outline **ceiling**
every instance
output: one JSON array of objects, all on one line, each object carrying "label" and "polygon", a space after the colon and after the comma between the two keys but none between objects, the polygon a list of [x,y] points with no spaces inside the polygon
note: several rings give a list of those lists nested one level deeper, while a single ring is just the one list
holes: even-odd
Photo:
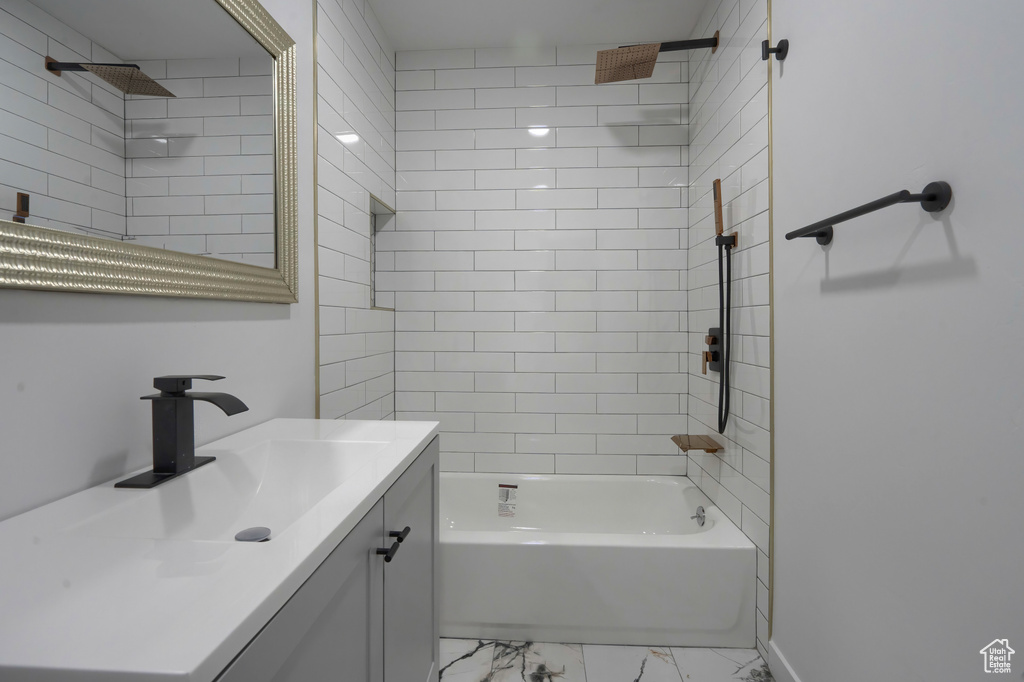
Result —
[{"label": "ceiling", "polygon": [[31,2],[122,59],[135,60],[233,57],[267,55],[266,50],[250,35],[214,0],[31,0]]},{"label": "ceiling", "polygon": [[505,0],[367,0],[396,51],[485,47],[523,47],[650,42],[689,39],[707,0]]}]

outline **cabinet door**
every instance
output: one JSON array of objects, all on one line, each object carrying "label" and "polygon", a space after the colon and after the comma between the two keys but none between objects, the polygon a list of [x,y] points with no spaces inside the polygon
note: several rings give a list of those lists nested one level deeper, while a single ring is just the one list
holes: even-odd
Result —
[{"label": "cabinet door", "polygon": [[390,531],[402,531],[407,525],[411,530],[391,562],[384,564],[384,651],[385,681],[390,682],[424,682],[438,680],[439,639],[436,597],[437,585],[438,513],[438,440],[436,437],[411,466],[384,495],[385,528]]},{"label": "cabinet door", "polygon": [[383,678],[383,559],[375,554],[384,534],[383,501],[379,501],[285,605],[221,675],[217,682],[324,682],[330,680],[382,682]]}]

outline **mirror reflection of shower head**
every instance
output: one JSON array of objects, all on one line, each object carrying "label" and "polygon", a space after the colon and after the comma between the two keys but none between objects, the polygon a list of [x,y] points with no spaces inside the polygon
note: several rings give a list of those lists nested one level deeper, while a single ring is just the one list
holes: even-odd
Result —
[{"label": "mirror reflection of shower head", "polygon": [[712,38],[671,42],[624,46],[618,48],[598,51],[596,61],[595,84],[647,78],[651,77],[659,52],[707,48],[712,48],[712,53],[716,52],[719,42],[719,34],[717,30]]},{"label": "mirror reflection of shower head", "polygon": [[137,64],[108,64],[69,62],[59,62],[46,56],[46,70],[60,77],[62,71],[86,71],[90,72],[126,94],[159,97],[175,97],[175,95],[143,73]]}]

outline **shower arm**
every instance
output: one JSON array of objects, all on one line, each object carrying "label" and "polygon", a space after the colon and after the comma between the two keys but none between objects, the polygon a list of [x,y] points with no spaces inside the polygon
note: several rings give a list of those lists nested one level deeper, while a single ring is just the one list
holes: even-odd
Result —
[{"label": "shower arm", "polygon": [[[713,37],[709,38],[668,42],[664,42],[660,44],[659,52],[712,48],[713,54],[719,44],[719,31],[716,31]],[[631,47],[637,47],[641,45],[626,45],[618,47],[621,49]]]},{"label": "shower arm", "polygon": [[716,31],[715,36],[711,38],[688,40],[662,43],[659,52],[686,50],[708,48],[717,48],[719,41],[718,32]]},{"label": "shower arm", "polygon": [[60,62],[47,60],[46,65],[46,69],[59,75],[61,71],[82,72],[89,71],[82,65],[87,63],[91,66],[126,67],[132,68],[141,71],[141,67],[137,64],[123,63],[99,63],[77,62]]}]

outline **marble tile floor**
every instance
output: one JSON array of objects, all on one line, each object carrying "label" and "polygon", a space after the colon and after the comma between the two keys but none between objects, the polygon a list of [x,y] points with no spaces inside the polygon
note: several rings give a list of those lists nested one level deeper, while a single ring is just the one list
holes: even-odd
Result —
[{"label": "marble tile floor", "polygon": [[440,648],[441,662],[440,682],[772,682],[773,678],[756,650],[736,649],[678,648],[496,641],[488,640],[442,639]]}]

